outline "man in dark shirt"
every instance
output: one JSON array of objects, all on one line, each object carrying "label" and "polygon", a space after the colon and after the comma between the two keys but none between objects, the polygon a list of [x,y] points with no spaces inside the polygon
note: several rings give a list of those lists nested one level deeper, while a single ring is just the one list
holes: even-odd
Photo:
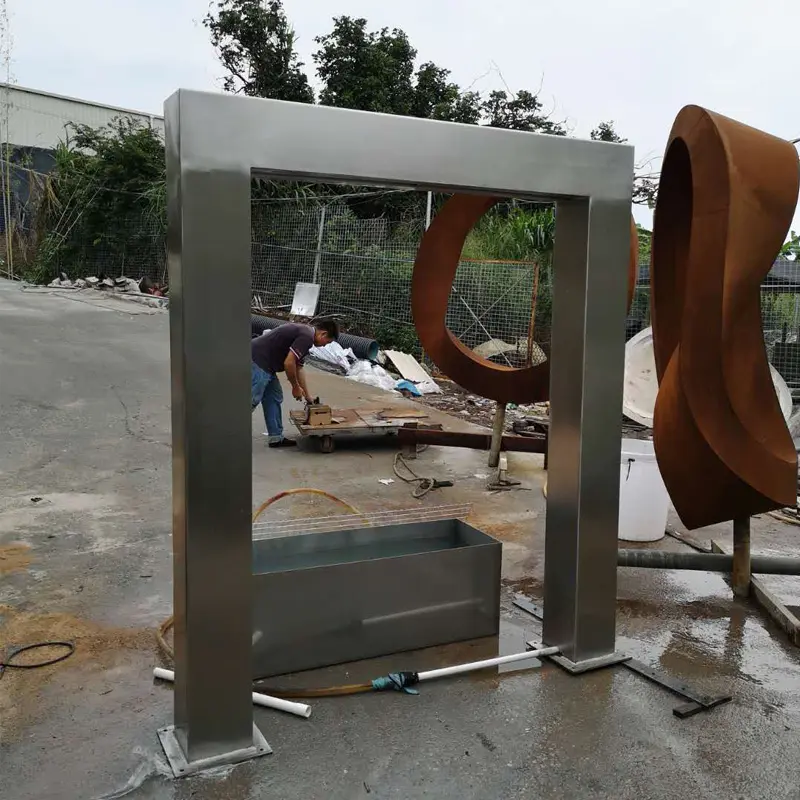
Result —
[{"label": "man in dark shirt", "polygon": [[333,319],[323,319],[312,325],[293,323],[286,323],[251,340],[251,404],[253,411],[258,404],[262,404],[270,448],[294,446],[296,442],[283,436],[282,416],[281,407],[283,395],[277,373],[285,371],[295,399],[311,401],[312,396],[308,389],[303,368],[304,360],[312,346],[321,347],[338,339],[338,325]]}]

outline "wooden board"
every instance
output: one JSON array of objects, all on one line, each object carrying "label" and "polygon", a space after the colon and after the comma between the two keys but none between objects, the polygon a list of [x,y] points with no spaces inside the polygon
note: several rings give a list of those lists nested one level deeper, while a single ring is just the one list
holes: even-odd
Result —
[{"label": "wooden board", "polygon": [[399,351],[387,350],[384,354],[389,358],[403,378],[414,383],[432,380],[430,376],[413,356]]},{"label": "wooden board", "polygon": [[303,422],[305,415],[305,411],[290,411],[290,418],[302,435],[318,435],[353,434],[396,430],[404,425],[409,419],[420,420],[428,419],[428,415],[424,411],[411,408],[384,406],[375,406],[358,409],[332,409],[331,414],[334,421],[329,425],[308,425]]}]

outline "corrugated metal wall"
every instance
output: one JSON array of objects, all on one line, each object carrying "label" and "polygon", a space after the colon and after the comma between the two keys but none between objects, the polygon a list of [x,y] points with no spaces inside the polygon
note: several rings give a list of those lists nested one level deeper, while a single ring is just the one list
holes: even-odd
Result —
[{"label": "corrugated metal wall", "polygon": [[[116,117],[127,115],[146,122],[152,121],[153,126],[163,131],[163,118],[142,113],[84,102],[79,100],[42,93],[15,86],[0,85],[0,141],[7,141],[18,146],[52,149],[66,136],[65,126],[70,122],[98,127],[106,125]],[[6,121],[8,125],[8,134],[6,137]]]}]

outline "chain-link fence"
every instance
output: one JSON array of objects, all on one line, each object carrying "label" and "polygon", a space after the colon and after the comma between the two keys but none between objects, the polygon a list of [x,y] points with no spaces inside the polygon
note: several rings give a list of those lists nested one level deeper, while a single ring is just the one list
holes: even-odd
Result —
[{"label": "chain-link fence", "polygon": [[[786,381],[794,396],[800,396],[800,260],[779,259],[773,266],[767,278],[761,286],[761,312],[764,337],[770,362]],[[649,265],[641,265],[633,300],[627,322],[627,333],[628,339],[650,325],[650,298]]]},{"label": "chain-link fence", "polygon": [[[252,283],[254,296],[266,309],[288,311],[297,281],[320,284],[319,314],[343,314],[351,332],[378,337],[382,344],[421,355],[411,315],[411,279],[416,251],[424,229],[424,220],[359,219],[345,206],[300,208],[255,201],[252,208]],[[460,264],[453,287],[447,315],[447,325],[468,347],[476,347],[494,338],[514,347],[499,357],[512,363],[524,359],[529,333],[533,328],[535,342],[546,351],[549,343],[550,291],[549,271],[530,262],[464,260]]]},{"label": "chain-link fence", "polygon": [[[381,344],[423,357],[411,316],[411,279],[414,257],[426,224],[423,219],[359,218],[344,204],[316,205],[284,200],[252,201],[252,284],[254,300],[273,313],[288,313],[297,282],[320,284],[318,314],[340,314],[350,332],[375,337]],[[548,266],[525,262],[462,259],[448,306],[447,325],[468,347],[481,349],[491,339],[507,344],[495,357],[514,365],[524,363],[528,339],[532,334],[534,363],[549,353],[552,282]],[[93,275],[148,277],[161,284],[167,280],[166,250],[162,229],[153,218],[130,219],[114,242],[72,242],[67,261],[59,266],[72,278]],[[779,260],[775,263],[761,290],[762,320],[769,359],[796,394],[800,396],[800,261]],[[628,339],[650,324],[649,265],[642,264],[626,326]],[[69,219],[60,227],[69,232]]]}]

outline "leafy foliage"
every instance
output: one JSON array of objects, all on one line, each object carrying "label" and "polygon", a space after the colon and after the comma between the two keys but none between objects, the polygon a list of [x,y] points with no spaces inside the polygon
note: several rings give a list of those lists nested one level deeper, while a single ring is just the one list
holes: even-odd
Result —
[{"label": "leafy foliage", "polygon": [[[634,177],[634,181],[632,201],[634,204],[647,205],[652,210],[655,206],[657,198],[658,181],[647,175],[639,175]],[[599,122],[598,127],[590,132],[590,139],[615,143],[627,143],[628,140],[620,136],[615,129],[613,121]]]},{"label": "leafy foliage", "polygon": [[[125,248],[135,247],[139,239],[151,242],[154,235],[163,237],[166,231],[164,146],[160,136],[154,129],[128,117],[119,117],[103,128],[96,129],[83,125],[72,125],[66,141],[55,150],[55,165],[48,179],[47,191],[43,192],[38,216],[42,220],[47,232],[41,243],[30,277],[39,280],[51,279],[61,270],[78,274],[87,247],[103,252],[114,266],[124,263]],[[142,229],[142,219],[151,220],[152,230]]]},{"label": "leafy foliage", "polygon": [[218,0],[215,13],[209,12],[202,22],[211,34],[211,41],[221,62],[228,72],[223,84],[226,91],[260,97],[307,103],[314,103],[314,95],[295,50],[295,36],[283,10],[281,0]]},{"label": "leafy foliage", "polygon": [[513,206],[509,209],[502,207],[493,209],[480,220],[468,237],[463,250],[463,257],[478,260],[501,260],[549,263],[552,257],[555,229],[555,216],[553,207],[534,207],[530,209]]},{"label": "leafy foliage", "polygon": [[367,32],[367,19],[341,16],[334,18],[333,30],[329,34],[314,38],[320,49],[313,55],[319,77],[324,84],[319,97],[320,104],[383,113],[409,115],[414,104],[416,86],[414,82],[414,63],[417,53],[402,30],[385,28],[376,32]]},{"label": "leafy foliage", "polygon": [[590,131],[590,139],[595,140],[617,143],[626,143],[627,139],[621,137],[615,130],[613,121],[605,121],[599,123],[597,128]]},{"label": "leafy foliage", "polygon": [[650,209],[654,209],[656,204],[658,191],[658,181],[654,178],[647,176],[635,176],[634,183],[632,201],[634,204],[645,205]]},{"label": "leafy foliage", "polygon": [[525,131],[536,131],[563,135],[567,133],[562,123],[553,122],[544,111],[542,103],[536,94],[523,89],[514,95],[502,90],[493,91],[484,100],[478,92],[462,91],[457,84],[449,80],[450,71],[427,61],[415,69],[417,53],[403,30],[384,28],[378,31],[368,32],[366,18],[334,17],[333,31],[314,40],[320,47],[313,57],[323,86],[319,99],[321,104],[362,110],[452,121]]},{"label": "leafy foliage", "polygon": [[448,80],[451,71],[437,66],[431,62],[426,62],[419,67],[416,74],[416,84],[413,104],[410,110],[411,116],[472,124],[478,124],[481,118],[480,95],[475,92],[462,92],[458,85]]},{"label": "leafy foliage", "polygon": [[547,114],[543,114],[543,105],[537,95],[525,90],[520,90],[514,96],[503,90],[496,90],[491,92],[481,106],[484,116],[485,124],[491,127],[503,128],[524,131],[545,133],[557,135],[566,135],[567,131],[562,123],[552,121]]},{"label": "leafy foliage", "polygon": [[648,264],[651,258],[652,240],[652,232],[637,223],[638,244],[639,264]]},{"label": "leafy foliage", "polygon": [[793,230],[792,230],[788,239],[781,249],[779,254],[781,258],[800,259],[800,235]]}]

